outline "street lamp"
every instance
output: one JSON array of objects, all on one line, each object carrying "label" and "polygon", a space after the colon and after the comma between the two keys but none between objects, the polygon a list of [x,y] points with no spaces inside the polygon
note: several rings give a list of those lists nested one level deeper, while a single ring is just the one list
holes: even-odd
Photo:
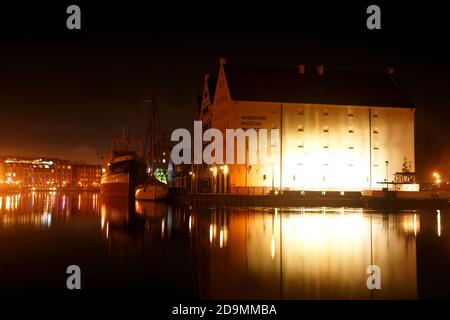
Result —
[{"label": "street lamp", "polygon": [[442,181],[441,176],[439,173],[435,172],[434,171],[433,176],[435,179],[435,184],[439,185],[438,186],[440,185]]},{"label": "street lamp", "polygon": [[193,186],[195,174],[191,171],[190,170],[189,174],[191,178],[190,179],[190,192],[192,195],[193,191]]}]

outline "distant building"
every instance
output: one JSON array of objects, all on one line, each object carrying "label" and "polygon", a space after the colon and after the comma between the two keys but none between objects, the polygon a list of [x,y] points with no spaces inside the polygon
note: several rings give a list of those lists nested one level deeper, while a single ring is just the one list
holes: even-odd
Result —
[{"label": "distant building", "polygon": [[82,188],[99,188],[100,184],[102,172],[102,167],[103,166],[99,165],[75,164],[77,165],[73,165],[73,183],[75,187]]},{"label": "distant building", "polygon": [[[202,121],[202,128],[203,132],[210,128],[211,128],[212,116],[212,110],[214,103],[214,99],[217,81],[217,78],[208,74],[206,74],[204,78],[202,93],[199,100],[197,109],[199,110],[197,119]],[[193,172],[193,180],[194,188],[195,192],[213,192],[212,177],[212,172],[207,164],[202,164],[202,165],[194,167]],[[205,141],[203,144],[203,149],[207,144]]]},{"label": "distant building", "polygon": [[51,158],[34,158],[12,157],[5,157],[0,160],[0,183],[11,186],[16,186],[22,188],[50,189],[53,188],[62,188],[70,185],[72,181],[72,165],[70,161]]},{"label": "distant building", "polygon": [[410,169],[414,172],[414,107],[402,89],[391,68],[385,72],[356,72],[327,70],[322,66],[307,68],[303,65],[293,68],[252,67],[226,64],[225,60],[221,58],[217,81],[214,89],[210,88],[209,79],[205,81],[200,116],[204,127],[218,128],[224,133],[227,128],[279,129],[281,134],[279,157],[270,165],[228,164],[209,166],[211,192],[221,192],[261,194],[276,190],[360,191],[364,189],[382,189],[384,181],[394,181],[394,174],[401,171],[404,161],[410,162]]}]

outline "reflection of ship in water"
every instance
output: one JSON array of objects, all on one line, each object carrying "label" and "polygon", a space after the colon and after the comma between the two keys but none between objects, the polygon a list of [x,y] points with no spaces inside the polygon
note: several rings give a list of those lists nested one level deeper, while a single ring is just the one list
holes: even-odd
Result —
[{"label": "reflection of ship in water", "polygon": [[[162,298],[191,298],[196,296],[195,287],[192,280],[191,269],[189,268],[192,257],[190,255],[188,234],[184,227],[184,214],[180,211],[174,210],[164,202],[153,202],[127,201],[123,198],[114,198],[112,199],[101,199],[101,217],[102,235],[106,240],[108,248],[108,255],[111,260],[119,262],[119,269],[120,279],[114,278],[114,286],[117,287],[117,282],[122,280],[124,289],[131,288],[131,294],[144,294],[148,297]],[[127,291],[122,290],[121,294]]]},{"label": "reflection of ship in water", "polygon": [[101,198],[101,204],[100,208],[101,218],[101,224],[102,230],[105,230],[107,239],[109,238],[112,232],[117,233],[127,233],[140,232],[145,229],[145,220],[140,216],[136,215],[135,206],[134,208],[135,203],[126,198],[120,197],[115,197],[109,198]]},{"label": "reflection of ship in water", "polygon": [[141,216],[145,218],[146,219],[151,219],[160,218],[164,216],[167,212],[168,211],[168,207],[166,203],[162,202],[153,202],[135,201],[135,206],[136,214]]},{"label": "reflection of ship in water", "polygon": [[100,205],[101,224],[101,228],[106,238],[112,241],[120,243],[126,238],[140,237],[145,234],[153,233],[160,232],[159,228],[154,227],[152,232],[152,225],[157,224],[168,211],[167,204],[156,202],[145,202],[135,201],[122,197],[102,197]]},{"label": "reflection of ship in water", "polygon": [[104,159],[108,162],[105,168],[105,172],[102,177],[100,187],[101,196],[134,198],[135,190],[136,186],[144,182],[147,178],[145,161],[142,157],[142,144],[140,140],[130,138],[128,124],[122,129],[122,137],[113,139],[110,152]]}]

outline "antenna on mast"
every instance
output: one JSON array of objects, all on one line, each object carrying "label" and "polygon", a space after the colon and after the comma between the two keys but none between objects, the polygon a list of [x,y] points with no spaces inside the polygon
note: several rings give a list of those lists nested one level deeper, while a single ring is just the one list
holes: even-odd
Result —
[{"label": "antenna on mast", "polygon": [[150,103],[150,113],[145,140],[144,148],[147,158],[147,166],[149,171],[149,175],[154,175],[155,168],[155,151],[156,129],[156,110],[157,98],[156,94],[157,90],[156,63],[153,63],[152,78],[152,87],[151,98],[144,101]]}]

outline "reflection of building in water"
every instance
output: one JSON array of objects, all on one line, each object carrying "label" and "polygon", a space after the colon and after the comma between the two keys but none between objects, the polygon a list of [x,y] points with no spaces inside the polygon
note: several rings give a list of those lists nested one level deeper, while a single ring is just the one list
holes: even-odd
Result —
[{"label": "reflection of building in water", "polygon": [[[413,298],[417,297],[416,276],[416,252],[414,236],[414,230],[409,228],[411,214],[404,215],[383,220],[383,215],[366,214],[359,210],[338,209],[335,211],[323,208],[315,212],[308,210],[290,212],[267,209],[251,212],[244,209],[230,212],[215,210],[211,213],[211,222],[201,221],[197,241],[200,271],[199,282],[201,297],[224,299],[279,299],[341,299],[360,298],[364,299],[379,298]],[[382,272],[382,290],[372,292],[365,287],[368,276],[365,269],[372,264],[380,265]],[[226,241],[219,235],[226,225]]]},{"label": "reflection of building in water", "polygon": [[419,297],[427,299],[434,298],[440,298],[444,297],[449,298],[450,294],[450,277],[448,276],[450,268],[450,232],[449,234],[450,226],[449,211],[448,210],[434,210],[421,215],[421,223],[423,232],[420,232],[417,238],[417,266]]},{"label": "reflection of building in water", "polygon": [[[32,199],[28,199],[27,195],[22,196],[21,194],[10,195],[0,196],[0,227],[7,228],[13,227],[18,225],[27,226],[33,226],[37,228],[47,228],[51,226],[52,220],[52,213],[54,206],[54,194],[48,194],[43,197],[38,197],[34,194]],[[41,210],[28,210],[24,208],[34,207],[35,205],[40,206]],[[31,206],[25,205],[29,203],[33,204]]]},{"label": "reflection of building in water", "polygon": [[76,216],[80,215],[91,216],[95,216],[99,214],[98,198],[98,194],[89,192],[77,193],[65,193],[53,191],[49,192],[37,192],[36,191],[13,194],[0,195],[0,227],[13,227],[19,225],[38,227],[49,227],[57,221],[69,219],[69,216]]}]

